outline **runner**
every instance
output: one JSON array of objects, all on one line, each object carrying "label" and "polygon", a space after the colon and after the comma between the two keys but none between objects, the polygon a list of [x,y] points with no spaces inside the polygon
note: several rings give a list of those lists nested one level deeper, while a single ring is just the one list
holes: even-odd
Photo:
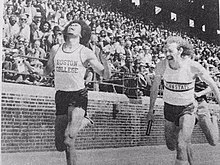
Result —
[{"label": "runner", "polygon": [[102,76],[107,79],[110,77],[110,69],[108,63],[106,59],[102,58],[103,65],[98,61],[94,53],[89,48],[85,47],[90,38],[91,32],[89,26],[85,22],[76,20],[69,23],[65,28],[63,32],[65,41],[65,43],[60,45],[55,45],[52,49],[50,53],[50,57],[45,70],[45,75],[50,74],[54,69],[55,77],[55,85],[56,93],[55,98],[56,108],[55,131],[55,144],[58,151],[66,151],[67,165],[76,165],[76,156],[75,141],[77,134],[84,126],[90,122],[87,117],[87,107],[88,99],[87,90],[84,84],[84,77],[88,64],[93,67],[96,72]]},{"label": "runner", "polygon": [[193,160],[191,146],[191,137],[193,129],[195,124],[196,110],[197,104],[195,100],[194,95],[195,78],[199,77],[208,84],[214,93],[216,97],[218,103],[220,104],[220,94],[218,88],[213,80],[210,76],[207,70],[198,63],[192,60],[191,57],[193,54],[191,43],[190,45],[188,41],[176,36],[172,36],[167,38],[166,43],[166,59],[161,61],[157,64],[155,72],[155,76],[152,88],[151,88],[149,112],[147,116],[147,120],[154,120],[154,116],[153,111],[158,92],[158,89],[163,77],[164,85],[164,91],[163,95],[164,105],[165,127],[165,137],[167,148],[173,151],[176,150],[177,154],[176,158],[175,165],[184,165],[193,164]]}]

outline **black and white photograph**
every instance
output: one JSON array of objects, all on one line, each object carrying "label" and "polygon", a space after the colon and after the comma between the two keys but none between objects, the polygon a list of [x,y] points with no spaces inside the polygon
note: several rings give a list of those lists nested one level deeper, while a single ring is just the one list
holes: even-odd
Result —
[{"label": "black and white photograph", "polygon": [[0,26],[2,31],[0,35],[1,43],[0,49],[1,59],[1,108],[0,165],[7,165],[220,165],[220,0],[0,0]]}]

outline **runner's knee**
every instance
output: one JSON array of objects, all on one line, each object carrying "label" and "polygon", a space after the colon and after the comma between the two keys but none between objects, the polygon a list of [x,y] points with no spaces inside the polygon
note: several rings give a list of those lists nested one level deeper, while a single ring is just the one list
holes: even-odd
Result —
[{"label": "runner's knee", "polygon": [[68,136],[66,138],[65,136],[65,141],[64,142],[66,146],[66,147],[70,148],[74,147],[75,143],[75,138],[72,138]]},{"label": "runner's knee", "polygon": [[187,147],[187,142],[183,140],[179,140],[181,141],[178,141],[177,146],[177,150],[181,152],[184,151],[186,151]]}]

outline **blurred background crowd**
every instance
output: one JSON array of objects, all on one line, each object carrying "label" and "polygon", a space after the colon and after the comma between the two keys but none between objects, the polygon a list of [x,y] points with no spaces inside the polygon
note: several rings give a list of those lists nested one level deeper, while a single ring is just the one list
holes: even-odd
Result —
[{"label": "blurred background crowd", "polygon": [[2,41],[3,47],[2,65],[3,73],[3,81],[7,82],[22,83],[33,85],[49,86],[54,87],[53,77],[53,73],[47,77],[39,76],[34,72],[43,72],[43,68],[46,64],[49,57],[49,52],[52,46],[56,44],[62,44],[64,41],[62,31],[67,24],[72,20],[76,19],[83,20],[91,27],[92,33],[90,41],[87,46],[92,50],[100,61],[102,56],[105,56],[111,64],[113,76],[109,80],[105,80],[94,73],[92,69],[88,68],[85,78],[86,85],[92,90],[97,90],[111,92],[124,93],[131,96],[148,96],[154,74],[155,64],[165,57],[163,50],[164,43],[167,37],[171,35],[178,35],[190,41],[194,47],[194,59],[202,64],[210,73],[215,81],[219,84],[220,56],[220,46],[203,41],[195,37],[189,36],[185,33],[170,30],[169,28],[165,27],[163,23],[157,25],[150,21],[147,22],[117,10],[111,11],[103,4],[100,6],[90,4],[84,1],[68,0],[4,0],[4,11],[3,18],[4,22],[3,29],[3,37]]}]

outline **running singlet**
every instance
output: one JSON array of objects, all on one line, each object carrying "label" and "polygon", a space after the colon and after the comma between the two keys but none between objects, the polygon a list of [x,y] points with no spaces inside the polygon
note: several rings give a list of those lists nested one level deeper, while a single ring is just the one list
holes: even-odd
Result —
[{"label": "running singlet", "polygon": [[169,67],[168,62],[166,62],[166,68],[163,76],[164,82],[164,89],[163,98],[166,103],[174,105],[187,105],[194,102],[194,90],[195,80],[193,79],[193,75],[191,72],[189,63],[191,62],[187,60],[186,60],[181,68],[177,70],[174,70]]},{"label": "running singlet", "polygon": [[81,58],[81,52],[84,47],[83,45],[80,45],[77,49],[72,52],[64,52],[63,49],[63,45],[62,45],[59,47],[54,59],[55,71],[55,88],[57,92],[58,90],[65,91],[77,91],[81,89],[85,88],[84,83],[84,78],[86,70],[87,69],[83,66]]}]

